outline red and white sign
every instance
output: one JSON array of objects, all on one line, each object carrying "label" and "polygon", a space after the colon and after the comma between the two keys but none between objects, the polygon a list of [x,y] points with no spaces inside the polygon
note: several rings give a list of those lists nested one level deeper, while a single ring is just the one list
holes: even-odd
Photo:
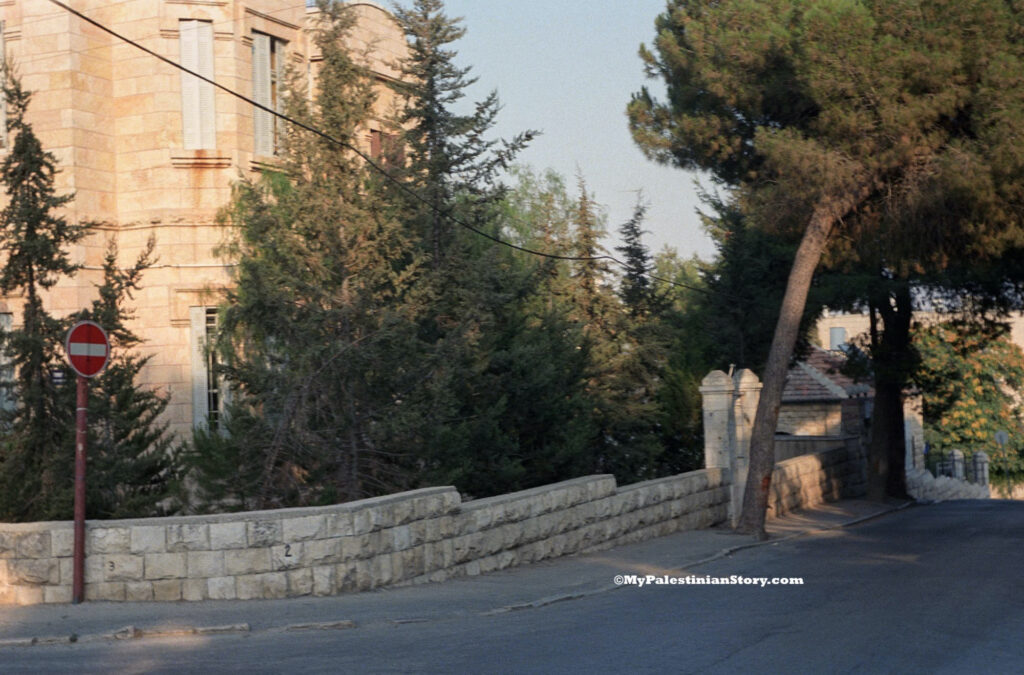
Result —
[{"label": "red and white sign", "polygon": [[108,362],[110,350],[109,341],[105,332],[99,325],[91,321],[81,321],[73,326],[69,332],[66,343],[66,353],[70,364],[77,374],[89,378],[96,376],[102,371]]}]

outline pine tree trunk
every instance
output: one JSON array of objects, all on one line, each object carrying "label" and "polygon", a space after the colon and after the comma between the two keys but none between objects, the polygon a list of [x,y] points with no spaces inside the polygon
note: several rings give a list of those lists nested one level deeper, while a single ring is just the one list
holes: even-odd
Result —
[{"label": "pine tree trunk", "polygon": [[774,438],[785,381],[812,279],[834,225],[869,193],[869,187],[843,197],[824,200],[816,207],[804,232],[792,265],[763,377],[763,385],[751,434],[749,466],[741,514],[736,530],[765,540],[765,520],[774,466]]}]

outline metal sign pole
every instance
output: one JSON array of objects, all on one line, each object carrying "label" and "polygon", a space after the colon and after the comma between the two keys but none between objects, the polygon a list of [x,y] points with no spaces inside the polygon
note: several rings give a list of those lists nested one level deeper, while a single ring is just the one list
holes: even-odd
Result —
[{"label": "metal sign pole", "polygon": [[77,376],[74,495],[74,526],[72,592],[72,603],[78,604],[84,601],[85,571],[85,542],[86,488],[85,484],[87,431],[87,411],[89,392],[88,379],[101,373],[108,363],[110,355],[110,344],[106,333],[100,325],[90,321],[79,321],[69,331],[64,345],[68,361]]},{"label": "metal sign pole", "polygon": [[87,378],[77,374],[76,432],[74,504],[73,589],[73,604],[80,604],[84,599],[85,522],[85,500],[86,494],[85,483],[86,461],[87,419],[87,408],[89,387]]}]

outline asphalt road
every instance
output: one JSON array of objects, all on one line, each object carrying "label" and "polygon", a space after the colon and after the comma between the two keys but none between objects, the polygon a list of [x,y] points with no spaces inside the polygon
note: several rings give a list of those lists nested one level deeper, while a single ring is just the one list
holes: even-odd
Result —
[{"label": "asphalt road", "polygon": [[[799,577],[803,585],[671,585],[623,586],[537,607],[491,613],[438,614],[422,621],[369,623],[350,630],[263,631],[239,635],[170,637],[122,642],[97,642],[0,650],[0,673],[118,672],[267,673],[487,672],[874,673],[1024,673],[1024,501],[961,501],[908,508],[868,522],[736,552],[728,557],[676,571],[636,563],[623,574],[685,576]],[[526,569],[499,576],[500,583],[514,584]]]}]

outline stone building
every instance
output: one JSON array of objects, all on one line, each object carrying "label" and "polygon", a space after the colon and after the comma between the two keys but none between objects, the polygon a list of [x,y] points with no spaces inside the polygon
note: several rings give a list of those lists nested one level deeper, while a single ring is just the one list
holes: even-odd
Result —
[{"label": "stone building", "polygon": [[[144,290],[135,297],[135,331],[146,340],[141,352],[152,357],[142,383],[162,390],[171,397],[166,419],[179,434],[215,418],[223,398],[201,348],[205,337],[215,327],[217,291],[230,282],[231,262],[218,257],[213,249],[226,238],[224,228],[216,224],[216,212],[229,201],[232,182],[274,164],[275,135],[279,127],[273,116],[137,49],[46,0],[0,0],[2,46],[33,96],[28,118],[46,148],[59,159],[58,190],[77,195],[67,210],[69,221],[98,223],[93,233],[72,252],[74,261],[85,266],[74,278],[62,280],[47,297],[49,311],[65,316],[89,305],[101,276],[102,255],[110,237],[118,241],[122,265],[131,265],[152,235],[159,261],[143,277]],[[72,8],[120,34],[231,89],[271,107],[277,106],[285,67],[298,69],[313,92],[318,59],[310,30],[318,13],[309,0],[64,0]],[[359,18],[350,45],[358,53],[365,53],[380,83],[396,78],[395,62],[405,53],[406,42],[399,26],[388,12],[372,2],[350,2]],[[0,298],[0,322],[20,321],[19,298]],[[364,138],[367,151],[379,146],[381,124],[371,122]],[[380,114],[392,104],[386,87],[381,87]]]},{"label": "stone building", "polygon": [[830,352],[813,345],[808,354],[789,369],[783,393],[777,426],[777,433],[801,436],[835,436],[858,435],[864,433],[864,421],[869,414],[873,393],[869,385],[857,382],[840,372],[845,359],[840,352]]}]

